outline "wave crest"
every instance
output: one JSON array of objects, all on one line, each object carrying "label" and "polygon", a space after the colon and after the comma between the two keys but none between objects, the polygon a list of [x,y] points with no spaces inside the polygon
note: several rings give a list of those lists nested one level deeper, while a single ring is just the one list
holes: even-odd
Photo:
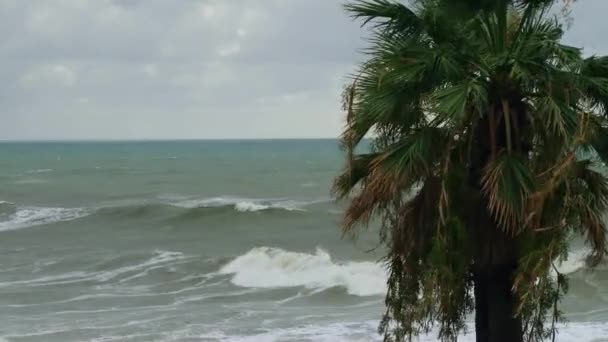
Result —
[{"label": "wave crest", "polygon": [[0,231],[6,231],[53,223],[74,220],[88,215],[89,213],[85,208],[58,208],[36,207],[19,207],[15,212],[8,216],[8,219],[0,222]]},{"label": "wave crest", "polygon": [[[311,289],[325,289],[333,287],[344,287],[350,295],[364,296],[381,295],[386,293],[387,270],[380,263],[370,262],[337,262],[333,260],[328,252],[318,247],[314,253],[303,253],[287,251],[279,248],[263,247],[257,247],[234,259],[219,270],[220,274],[231,275],[231,282],[235,285],[243,287],[262,288],[305,287]],[[570,274],[586,267],[585,260],[588,251],[582,250],[575,250],[570,253],[569,259],[558,266],[560,272]]]},{"label": "wave crest", "polygon": [[33,169],[25,171],[25,173],[29,174],[33,174],[46,173],[52,172],[55,170],[48,168],[44,168],[46,169]]},{"label": "wave crest", "polygon": [[327,252],[320,248],[311,254],[286,251],[278,248],[264,247],[257,247],[238,257],[220,269],[220,274],[232,274],[232,283],[242,287],[265,288],[296,287],[302,286],[312,289],[325,289],[333,287],[344,287],[349,294],[359,296],[383,295],[386,291],[386,285],[387,273],[380,263],[368,262],[347,262],[343,263],[335,262]]},{"label": "wave crest", "polygon": [[214,214],[231,212],[246,213],[269,211],[295,212],[306,211],[306,207],[313,204],[327,202],[327,200],[304,201],[280,199],[251,199],[235,197],[215,197],[199,199],[175,199],[167,201],[134,200],[112,203],[96,207],[80,208],[25,207],[18,207],[13,203],[5,201],[0,201],[0,231],[14,230],[34,226],[72,220],[93,214],[97,217],[112,217],[138,219],[146,217],[160,218],[183,217],[190,219]]},{"label": "wave crest", "polygon": [[212,197],[214,198],[194,199],[190,199],[171,203],[171,205],[178,207],[190,209],[203,208],[233,207],[236,211],[243,212],[254,212],[275,209],[291,211],[305,211],[304,206],[318,202],[319,201],[312,201],[308,202],[291,200],[277,199],[254,199],[234,197]]}]

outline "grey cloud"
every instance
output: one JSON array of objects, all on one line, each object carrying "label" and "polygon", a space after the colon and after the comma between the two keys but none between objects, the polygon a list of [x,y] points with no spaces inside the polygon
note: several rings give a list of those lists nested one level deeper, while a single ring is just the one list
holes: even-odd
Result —
[{"label": "grey cloud", "polygon": [[[347,76],[361,56],[357,51],[364,46],[359,25],[344,15],[340,0],[65,0],[43,1],[0,0],[0,100],[2,104],[0,111],[0,139],[90,139],[336,137],[342,128],[342,115],[339,109],[339,94]],[[579,0],[574,11],[574,24],[567,37],[570,43],[587,46],[595,53],[605,52],[608,44],[601,40],[605,28],[600,16],[607,5],[603,0]]]}]

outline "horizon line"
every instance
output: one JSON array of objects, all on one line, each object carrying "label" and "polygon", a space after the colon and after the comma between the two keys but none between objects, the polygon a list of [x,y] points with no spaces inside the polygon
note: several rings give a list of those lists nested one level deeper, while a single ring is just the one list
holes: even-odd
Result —
[{"label": "horizon line", "polygon": [[136,138],[132,139],[128,138],[112,139],[58,139],[0,139],[0,143],[66,143],[73,142],[92,143],[115,142],[176,142],[199,141],[219,141],[217,142],[226,141],[226,142],[233,141],[279,141],[312,140],[338,140],[341,138],[337,136],[335,137],[299,137],[287,138],[283,137],[279,138],[146,138],[140,139]]}]

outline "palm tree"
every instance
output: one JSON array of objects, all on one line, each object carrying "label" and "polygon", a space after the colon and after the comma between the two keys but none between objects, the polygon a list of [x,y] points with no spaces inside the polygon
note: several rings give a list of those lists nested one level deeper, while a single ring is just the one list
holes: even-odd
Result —
[{"label": "palm tree", "polygon": [[[555,325],[561,318],[558,302],[567,290],[567,279],[554,265],[567,257],[568,243],[575,234],[583,235],[591,248],[590,263],[595,265],[606,253],[606,228],[602,216],[608,206],[608,180],[602,170],[607,159],[608,57],[582,57],[580,49],[561,44],[562,24],[548,12],[553,1],[539,0],[518,1],[489,0],[481,7],[464,5],[484,2],[461,0],[417,0],[411,6],[392,0],[366,0],[346,4],[347,11],[369,28],[371,36],[365,62],[361,64],[343,95],[348,124],[341,139],[349,157],[345,170],[336,178],[334,189],[337,197],[350,200],[343,226],[345,233],[355,233],[358,226],[379,226],[379,235],[386,248],[386,262],[389,272],[386,308],[379,329],[387,341],[404,341],[437,327],[440,340],[453,342],[466,327],[466,316],[475,312],[476,341],[540,341],[555,336]],[[366,137],[373,136],[370,149]]]}]

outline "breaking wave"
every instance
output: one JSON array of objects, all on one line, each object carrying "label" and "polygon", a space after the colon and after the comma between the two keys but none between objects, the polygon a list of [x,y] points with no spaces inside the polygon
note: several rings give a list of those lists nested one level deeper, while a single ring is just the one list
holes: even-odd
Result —
[{"label": "breaking wave", "polygon": [[386,283],[387,273],[380,263],[368,262],[335,262],[327,252],[319,248],[312,254],[286,251],[278,248],[264,247],[257,247],[238,257],[220,269],[220,273],[232,275],[231,282],[237,286],[257,288],[305,287],[312,289],[325,289],[335,287],[343,287],[350,295],[363,296],[383,295],[386,291]]},{"label": "breaking wave", "polygon": [[[219,274],[231,275],[231,282],[235,285],[243,287],[262,288],[305,287],[311,289],[325,289],[335,287],[343,287],[350,295],[363,296],[384,295],[386,291],[387,272],[381,263],[371,262],[338,262],[332,259],[329,253],[318,247],[314,253],[304,253],[287,251],[279,248],[263,247],[257,247],[236,258],[221,268]],[[587,254],[586,250],[575,250],[570,253],[568,260],[559,265],[560,272],[570,274],[584,268]]]},{"label": "breaking wave", "polygon": [[59,222],[74,220],[88,215],[89,213],[87,209],[81,208],[58,208],[36,207],[17,207],[13,213],[8,215],[6,220],[0,222],[0,231],[4,231],[15,230],[35,226]]},{"label": "breaking wave", "polygon": [[304,207],[311,204],[317,203],[320,201],[302,201],[279,199],[254,199],[234,197],[212,197],[214,198],[192,199],[174,202],[171,204],[178,207],[191,209],[200,208],[208,208],[231,207],[240,212],[251,212],[275,209],[291,211],[305,211]]},{"label": "breaking wave", "polygon": [[236,197],[212,197],[214,198],[186,199],[160,202],[147,200],[139,201],[129,201],[113,205],[109,203],[99,207],[75,208],[31,207],[21,207],[7,201],[0,201],[0,231],[13,230],[40,225],[73,220],[93,214],[97,217],[139,218],[152,217],[180,217],[184,216],[189,219],[221,213],[244,213],[267,212],[305,212],[310,205],[327,202],[330,200],[318,200],[304,201],[285,199],[252,199]]}]

